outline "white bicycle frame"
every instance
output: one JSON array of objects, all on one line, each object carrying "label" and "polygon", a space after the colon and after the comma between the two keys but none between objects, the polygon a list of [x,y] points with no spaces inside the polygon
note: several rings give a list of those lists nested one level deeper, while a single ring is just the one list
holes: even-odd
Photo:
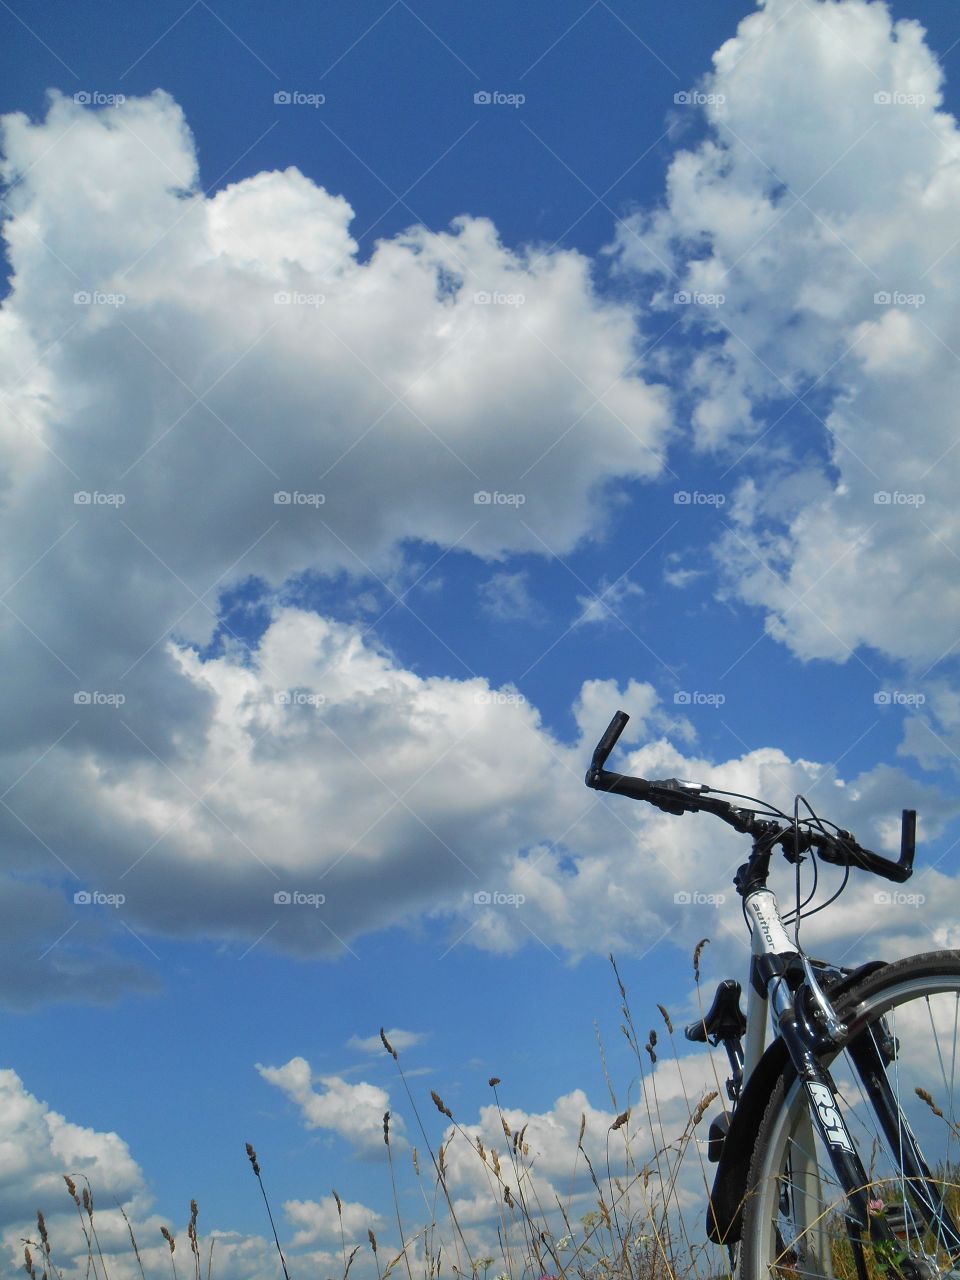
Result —
[{"label": "white bicycle frame", "polygon": [[[804,1105],[794,1128],[791,1155],[791,1177],[794,1223],[800,1231],[806,1231],[807,1246],[816,1260],[819,1275],[830,1277],[833,1273],[827,1230],[827,1216],[823,1212],[822,1184],[815,1149],[814,1127],[808,1108]],[[797,944],[787,933],[779,913],[777,898],[771,889],[763,888],[749,893],[743,902],[751,932],[751,948],[753,956],[797,954]],[[744,1054],[743,1088],[747,1083],[766,1049],[768,1017],[776,1018],[791,996],[779,997],[779,978],[769,992],[761,989],[752,981],[748,985]]]}]

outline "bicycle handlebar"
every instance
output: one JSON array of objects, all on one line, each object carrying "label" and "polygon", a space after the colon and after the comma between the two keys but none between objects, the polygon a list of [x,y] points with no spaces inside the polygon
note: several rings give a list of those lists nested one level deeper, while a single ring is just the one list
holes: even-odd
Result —
[{"label": "bicycle handlebar", "polygon": [[706,795],[707,787],[682,782],[677,779],[650,780],[608,771],[603,767],[629,719],[629,715],[621,710],[616,712],[596,747],[584,781],[588,787],[644,801],[670,814],[681,815],[686,812],[710,812],[742,833],[764,840],[768,845],[783,844],[785,852],[815,848],[824,861],[837,865],[854,866],[896,882],[904,882],[912,876],[915,847],[916,811],[903,809],[900,859],[894,861],[861,846],[849,831],[840,831],[835,837],[823,832],[805,831],[798,840],[792,824],[783,827],[747,808],[740,808],[718,797]]}]

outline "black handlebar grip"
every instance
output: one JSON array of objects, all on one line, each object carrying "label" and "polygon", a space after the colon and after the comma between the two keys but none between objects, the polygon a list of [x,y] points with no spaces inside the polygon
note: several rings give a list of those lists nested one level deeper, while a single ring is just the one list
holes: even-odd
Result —
[{"label": "black handlebar grip", "polygon": [[601,770],[622,732],[629,720],[629,715],[621,710],[617,710],[594,751],[591,763],[590,772]]},{"label": "black handlebar grip", "polygon": [[901,843],[900,859],[898,865],[907,870],[912,870],[915,851],[916,835],[916,824],[917,814],[915,810],[904,809],[902,812]]}]

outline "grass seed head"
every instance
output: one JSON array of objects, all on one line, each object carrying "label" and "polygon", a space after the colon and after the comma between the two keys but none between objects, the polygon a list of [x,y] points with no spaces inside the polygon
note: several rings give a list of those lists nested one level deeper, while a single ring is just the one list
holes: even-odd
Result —
[{"label": "grass seed head", "polygon": [[167,1241],[171,1255],[175,1252],[175,1238],[166,1226],[162,1226],[160,1230],[163,1238]]},{"label": "grass seed head", "polygon": [[669,1033],[673,1034],[673,1024],[669,1012],[663,1005],[658,1003],[657,1007],[663,1019]]},{"label": "grass seed head", "polygon": [[696,945],[693,955],[693,967],[695,980],[698,984],[700,980],[700,961],[703,949],[710,942],[709,938],[702,938]]},{"label": "grass seed head", "polygon": [[372,1228],[368,1228],[368,1239],[374,1254],[377,1254],[377,1243],[375,1235]]},{"label": "grass seed head", "polygon": [[338,1216],[342,1218],[342,1203],[336,1189],[332,1189],[332,1194],[336,1204]]},{"label": "grass seed head", "polygon": [[629,1121],[630,1111],[628,1108],[627,1110],[619,1114],[613,1123],[610,1127],[610,1131],[615,1131],[620,1129]]},{"label": "grass seed head", "polygon": [[943,1114],[942,1110],[937,1106],[929,1092],[921,1087],[916,1087],[915,1092],[920,1099],[925,1102],[935,1115],[942,1118]]},{"label": "grass seed head", "polygon": [[431,1097],[439,1112],[452,1120],[453,1118],[450,1110],[436,1092],[431,1090]]},{"label": "grass seed head", "polygon": [[260,1175],[260,1168],[255,1150],[248,1141],[245,1145],[247,1155],[254,1173],[258,1178]]},{"label": "grass seed head", "polygon": [[389,1147],[390,1143],[389,1138],[389,1130],[390,1112],[386,1111],[383,1115],[383,1137],[385,1145]]},{"label": "grass seed head", "polygon": [[398,1054],[388,1040],[384,1028],[380,1027],[380,1037],[383,1044],[388,1053],[392,1056],[395,1061],[398,1060]]},{"label": "grass seed head", "polygon": [[692,1125],[695,1126],[700,1123],[707,1109],[720,1094],[715,1090],[706,1094],[698,1105],[693,1114],[692,1119]]}]

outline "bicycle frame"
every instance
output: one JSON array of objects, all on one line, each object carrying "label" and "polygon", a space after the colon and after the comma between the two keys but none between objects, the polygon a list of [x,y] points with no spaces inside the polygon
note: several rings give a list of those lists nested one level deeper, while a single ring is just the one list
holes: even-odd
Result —
[{"label": "bicycle frame", "polygon": [[[750,862],[740,869],[737,879],[751,933],[752,969],[748,997],[744,1053],[744,1085],[748,1082],[765,1051],[768,1013],[776,1020],[776,1032],[783,1040],[798,1077],[805,1089],[807,1104],[798,1122],[791,1172],[794,1222],[807,1225],[809,1247],[821,1260],[828,1257],[827,1225],[819,1167],[814,1156],[814,1129],[820,1136],[846,1200],[846,1217],[854,1240],[866,1232],[897,1244],[885,1222],[869,1218],[870,1180],[845,1124],[831,1075],[820,1057],[846,1029],[838,1023],[810,965],[784,928],[775,894],[765,885],[766,859],[759,854],[761,871],[750,886]],[[960,1232],[951,1219],[917,1141],[893,1099],[878,1048],[869,1034],[850,1042],[849,1053],[888,1139],[899,1147],[905,1183],[920,1214],[954,1255],[960,1254]],[[802,1007],[812,997],[815,1026]],[[866,1280],[862,1257],[857,1253],[857,1269]]]},{"label": "bicycle frame", "polygon": [[[868,1280],[861,1239],[864,1234],[895,1251],[898,1243],[883,1214],[870,1218],[870,1180],[846,1126],[826,1060],[844,1044],[888,1141],[900,1160],[900,1182],[920,1216],[957,1261],[960,1257],[960,1232],[953,1223],[918,1144],[893,1095],[885,1070],[886,1036],[883,1017],[878,1022],[883,1044],[876,1043],[874,1025],[849,1038],[821,987],[812,964],[786,932],[774,894],[767,886],[771,858],[777,845],[794,864],[810,849],[825,862],[861,869],[900,883],[912,876],[915,847],[916,811],[903,810],[900,859],[896,862],[861,846],[849,831],[828,832],[823,823],[780,822],[787,814],[737,807],[706,786],[669,779],[654,781],[608,771],[603,767],[630,717],[618,710],[597,745],[584,781],[592,788],[641,800],[669,814],[709,812],[754,841],[750,859],[738,869],[735,882],[750,927],[752,956],[741,1083],[745,1089],[764,1056],[768,1010],[803,1091],[806,1104],[798,1120],[789,1159],[789,1191],[795,1220],[810,1226],[831,1275],[814,1134],[818,1132],[845,1200],[845,1213],[859,1280]],[[902,1271],[922,1280],[923,1270],[908,1262]],[[729,1051],[740,1039],[730,1036],[725,1044]]]}]

